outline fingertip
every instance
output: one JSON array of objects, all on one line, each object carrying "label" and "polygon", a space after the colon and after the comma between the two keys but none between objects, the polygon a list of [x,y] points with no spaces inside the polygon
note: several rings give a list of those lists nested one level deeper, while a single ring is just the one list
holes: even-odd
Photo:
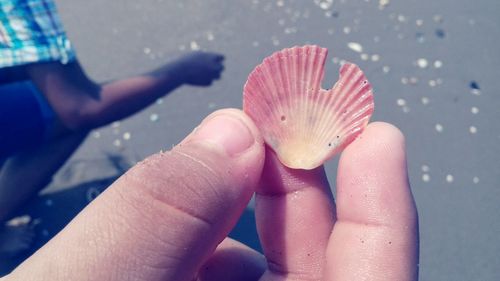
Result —
[{"label": "fingertip", "polygon": [[373,122],[368,125],[362,134],[359,135],[357,139],[348,146],[346,148],[342,154],[341,162],[343,158],[347,158],[351,161],[363,161],[370,160],[374,158],[378,158],[376,154],[393,153],[404,154],[405,148],[405,138],[402,132],[395,126],[389,123],[381,122]]},{"label": "fingertip", "polygon": [[[339,165],[344,169],[339,169],[339,172],[343,172],[346,168],[350,172],[359,174],[368,172],[376,168],[381,169],[389,174],[394,174],[392,168],[396,168],[398,171],[406,173],[406,163],[405,138],[403,134],[398,128],[391,124],[383,122],[375,122],[368,125],[362,134],[345,149],[341,156]],[[343,176],[344,172],[339,175]]]},{"label": "fingertip", "polygon": [[231,108],[229,109],[221,109],[214,112],[205,118],[198,127],[195,128],[191,134],[182,141],[180,147],[194,143],[209,146],[213,149],[224,151],[231,156],[236,156],[242,154],[249,154],[249,151],[259,155],[257,158],[264,158],[263,143],[263,139],[259,131],[251,119],[242,111],[238,109]]},{"label": "fingertip", "polygon": [[413,213],[414,205],[408,180],[405,145],[405,138],[402,132],[393,125],[381,122],[376,122],[369,125],[359,137],[343,151],[339,164],[337,183],[337,202],[339,219],[344,215],[352,216],[351,219],[359,221],[372,220],[375,224],[379,223],[383,224],[394,222],[393,218],[396,210],[399,216],[403,210],[409,215]]},{"label": "fingertip", "polygon": [[206,117],[201,123],[202,124],[208,120],[212,119],[219,116],[226,116],[238,119],[246,126],[254,138],[256,143],[259,144],[263,151],[264,148],[263,145],[264,143],[263,138],[259,130],[251,118],[245,113],[241,109],[233,108],[225,108],[223,109],[219,109],[215,111]]}]

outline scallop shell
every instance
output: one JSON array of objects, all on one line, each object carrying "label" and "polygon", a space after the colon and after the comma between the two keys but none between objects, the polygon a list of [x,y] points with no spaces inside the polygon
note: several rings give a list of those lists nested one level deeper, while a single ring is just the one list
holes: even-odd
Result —
[{"label": "scallop shell", "polygon": [[288,167],[298,169],[314,169],[345,148],[365,128],[374,109],[372,89],[364,74],[356,65],[349,63],[344,64],[340,69],[339,79],[332,89],[326,91],[320,87],[324,74],[324,66],[327,55],[327,49],[316,46],[291,47],[278,52],[267,58],[251,72],[244,87],[243,102],[243,109],[253,120],[261,131],[265,141],[276,153],[281,162]]}]

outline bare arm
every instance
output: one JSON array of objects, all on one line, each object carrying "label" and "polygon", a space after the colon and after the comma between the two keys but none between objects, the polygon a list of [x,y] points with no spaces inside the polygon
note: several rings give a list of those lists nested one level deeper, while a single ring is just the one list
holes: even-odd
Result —
[{"label": "bare arm", "polygon": [[152,72],[99,85],[88,78],[77,61],[66,65],[55,63],[40,64],[29,66],[27,70],[29,75],[44,94],[64,124],[71,129],[89,129],[101,126],[129,116],[141,110],[151,104],[158,98],[167,94],[183,84],[188,84],[204,86],[211,84],[212,80],[218,79],[223,68],[221,64],[223,57],[217,54],[205,53],[193,53],[176,60]]}]

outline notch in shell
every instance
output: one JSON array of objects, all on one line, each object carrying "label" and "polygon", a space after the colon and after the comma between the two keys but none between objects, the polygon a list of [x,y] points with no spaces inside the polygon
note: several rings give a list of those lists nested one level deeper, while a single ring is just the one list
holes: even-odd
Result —
[{"label": "notch in shell", "polygon": [[268,57],[251,72],[244,87],[243,100],[243,109],[253,120],[263,135],[265,141],[276,153],[281,162],[289,168],[302,169],[314,169],[342,150],[358,136],[366,126],[374,110],[372,87],[359,67],[350,63],[341,65],[339,79],[331,89],[327,90],[321,88],[321,84],[324,74],[324,66],[327,55],[327,49],[316,46],[308,46],[288,48],[275,53]]}]

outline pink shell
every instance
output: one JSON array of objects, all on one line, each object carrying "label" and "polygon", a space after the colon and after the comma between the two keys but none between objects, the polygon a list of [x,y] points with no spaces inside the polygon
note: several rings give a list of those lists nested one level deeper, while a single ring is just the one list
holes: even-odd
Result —
[{"label": "pink shell", "polygon": [[316,46],[304,46],[285,49],[275,53],[266,59],[251,72],[244,87],[243,102],[243,109],[254,121],[261,131],[265,141],[276,153],[281,162],[290,168],[303,169],[314,169],[345,148],[365,128],[374,109],[372,89],[362,71],[354,64],[346,63],[341,67],[339,79],[332,89],[328,90],[321,89],[321,82],[324,75],[324,66],[327,54],[327,49]]}]

